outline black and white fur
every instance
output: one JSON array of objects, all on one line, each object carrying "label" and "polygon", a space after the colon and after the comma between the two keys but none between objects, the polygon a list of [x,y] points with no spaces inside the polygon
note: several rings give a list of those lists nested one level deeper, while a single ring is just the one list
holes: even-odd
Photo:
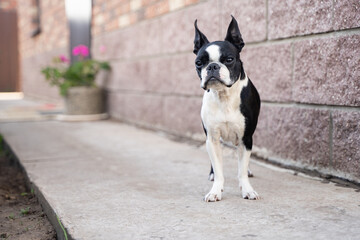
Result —
[{"label": "black and white fur", "polygon": [[228,28],[225,41],[221,41],[209,42],[205,35],[198,29],[196,20],[195,22],[195,29],[194,52],[197,56],[195,61],[196,69],[201,81],[201,86],[205,91],[201,111],[201,116],[202,122],[206,136],[206,147],[211,161],[211,165],[214,172],[214,180],[213,185],[209,193],[205,195],[204,200],[207,202],[217,201],[221,200],[224,184],[222,152],[220,140],[229,143],[236,147],[238,152],[238,176],[240,189],[242,190],[242,197],[246,199],[259,199],[259,196],[250,184],[248,176],[248,167],[253,143],[252,136],[256,128],[260,107],[260,98],[256,89],[244,71],[242,62],[240,59],[240,53],[245,44],[243,40],[236,20],[232,16],[232,20]]}]

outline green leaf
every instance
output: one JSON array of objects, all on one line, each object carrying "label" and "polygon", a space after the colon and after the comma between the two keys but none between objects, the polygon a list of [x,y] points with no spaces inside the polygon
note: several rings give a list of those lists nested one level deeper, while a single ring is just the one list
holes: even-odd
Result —
[{"label": "green leaf", "polygon": [[101,62],[91,59],[80,61],[74,63],[67,68],[66,69],[62,69],[54,67],[48,67],[44,68],[41,72],[45,75],[46,80],[52,85],[58,86],[60,91],[61,95],[66,96],[68,88],[75,86],[95,86],[95,79],[100,69],[109,71],[111,68],[108,62]]},{"label": "green leaf", "polygon": [[108,62],[101,62],[100,65],[101,69],[107,70],[111,70],[111,68]]},{"label": "green leaf", "polygon": [[31,207],[26,207],[28,208],[24,208],[20,210],[20,212],[22,215],[26,215],[29,214],[30,208]]}]

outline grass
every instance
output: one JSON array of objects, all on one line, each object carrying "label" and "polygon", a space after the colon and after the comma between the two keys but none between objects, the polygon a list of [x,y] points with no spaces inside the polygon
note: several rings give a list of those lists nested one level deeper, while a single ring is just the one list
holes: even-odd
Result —
[{"label": "grass", "polygon": [[15,215],[13,213],[9,215],[8,218],[12,220],[15,220]]},{"label": "grass", "polygon": [[19,195],[24,196],[28,196],[29,194],[34,195],[34,189],[32,188],[30,192],[31,193],[25,192],[23,192]]},{"label": "grass", "polygon": [[69,240],[68,239],[66,231],[63,226],[58,216],[56,215],[57,220],[60,226],[63,231],[65,239],[65,240]]},{"label": "grass", "polygon": [[29,214],[30,210],[30,207],[27,207],[20,210],[21,215],[25,215]]}]

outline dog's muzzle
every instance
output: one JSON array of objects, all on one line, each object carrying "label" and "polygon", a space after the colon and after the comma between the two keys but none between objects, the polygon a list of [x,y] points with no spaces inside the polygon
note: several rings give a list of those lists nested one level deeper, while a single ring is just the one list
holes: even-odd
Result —
[{"label": "dog's muzzle", "polygon": [[216,63],[211,63],[206,67],[207,73],[207,75],[203,86],[201,87],[206,90],[207,90],[207,86],[210,85],[215,84],[222,83],[220,76],[220,66]]}]

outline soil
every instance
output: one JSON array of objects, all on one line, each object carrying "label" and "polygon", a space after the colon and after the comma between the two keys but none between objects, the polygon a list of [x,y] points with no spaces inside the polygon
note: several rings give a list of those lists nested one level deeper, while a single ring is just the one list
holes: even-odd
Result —
[{"label": "soil", "polygon": [[21,170],[13,164],[10,163],[12,162],[0,151],[0,239],[43,240],[51,240],[56,239],[56,232],[48,220],[32,191],[26,188],[25,182],[25,178]]}]

